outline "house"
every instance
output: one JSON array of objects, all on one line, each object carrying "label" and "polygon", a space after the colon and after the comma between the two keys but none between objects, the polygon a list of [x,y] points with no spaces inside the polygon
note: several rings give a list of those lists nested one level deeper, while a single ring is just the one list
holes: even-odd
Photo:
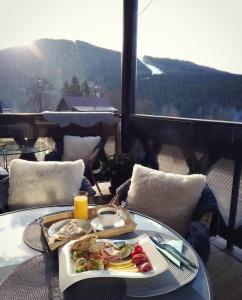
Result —
[{"label": "house", "polygon": [[12,109],[14,108],[9,108],[3,107],[1,101],[0,102],[0,113],[13,113],[16,112]]},{"label": "house", "polygon": [[66,96],[61,99],[59,104],[56,110],[59,111],[69,111],[90,112],[110,112],[117,113],[118,111],[116,108],[112,107],[108,100],[104,98],[94,97],[86,97],[70,96]]}]

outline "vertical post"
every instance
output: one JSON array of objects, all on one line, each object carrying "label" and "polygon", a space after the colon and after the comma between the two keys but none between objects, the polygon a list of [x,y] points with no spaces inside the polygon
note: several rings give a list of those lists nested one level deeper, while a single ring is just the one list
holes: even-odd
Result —
[{"label": "vertical post", "polygon": [[138,0],[123,0],[123,39],[122,62],[122,89],[121,126],[121,136],[122,150],[126,153],[129,149],[129,132],[128,127],[129,115],[135,113],[135,100],[136,78],[136,61],[137,39],[137,22]]},{"label": "vertical post", "polygon": [[233,179],[232,188],[231,199],[230,210],[228,228],[227,244],[226,246],[227,250],[232,250],[233,248],[233,236],[235,225],[237,210],[239,191],[240,187],[241,167],[242,163],[241,158],[241,142],[239,142],[241,138],[237,135],[236,134],[235,141],[235,153],[234,168]]}]

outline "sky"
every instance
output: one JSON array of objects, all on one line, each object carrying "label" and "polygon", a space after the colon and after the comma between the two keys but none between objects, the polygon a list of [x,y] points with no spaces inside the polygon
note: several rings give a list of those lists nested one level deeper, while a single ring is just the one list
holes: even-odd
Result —
[{"label": "sky", "polygon": [[[191,61],[203,65],[234,73],[242,74],[242,0],[139,0],[138,35],[138,43],[137,48],[138,56],[149,55],[157,57],[164,57]],[[122,0],[0,0],[0,49],[16,46],[28,45],[34,40],[41,38],[46,38],[76,40],[82,40],[98,46],[121,51],[122,47],[122,29],[123,5]]]}]

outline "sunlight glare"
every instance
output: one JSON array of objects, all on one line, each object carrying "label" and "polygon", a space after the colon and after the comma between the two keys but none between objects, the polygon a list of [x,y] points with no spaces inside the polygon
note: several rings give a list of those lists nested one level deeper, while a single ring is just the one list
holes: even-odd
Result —
[{"label": "sunlight glare", "polygon": [[31,42],[28,46],[28,47],[36,57],[40,60],[44,60],[44,55],[43,53],[36,44],[36,42]]}]

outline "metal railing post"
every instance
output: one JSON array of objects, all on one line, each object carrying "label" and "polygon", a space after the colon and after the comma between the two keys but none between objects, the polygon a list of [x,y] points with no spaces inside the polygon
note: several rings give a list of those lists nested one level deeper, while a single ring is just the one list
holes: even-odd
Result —
[{"label": "metal railing post", "polygon": [[124,11],[123,20],[123,39],[122,62],[122,105],[121,110],[122,114],[121,121],[121,132],[122,150],[127,153],[129,149],[129,132],[128,127],[129,115],[134,113],[135,109],[135,100],[136,78],[136,61],[137,39],[137,22],[138,0],[123,0],[123,7]]},{"label": "metal railing post", "polygon": [[235,145],[235,149],[234,170],[233,177],[232,190],[231,197],[230,210],[228,227],[227,234],[227,242],[226,249],[228,250],[232,250],[233,248],[233,237],[235,226],[236,217],[237,211],[238,201],[240,185],[241,169],[242,162],[241,159],[241,142],[238,142],[239,138],[240,137],[236,136]]}]

